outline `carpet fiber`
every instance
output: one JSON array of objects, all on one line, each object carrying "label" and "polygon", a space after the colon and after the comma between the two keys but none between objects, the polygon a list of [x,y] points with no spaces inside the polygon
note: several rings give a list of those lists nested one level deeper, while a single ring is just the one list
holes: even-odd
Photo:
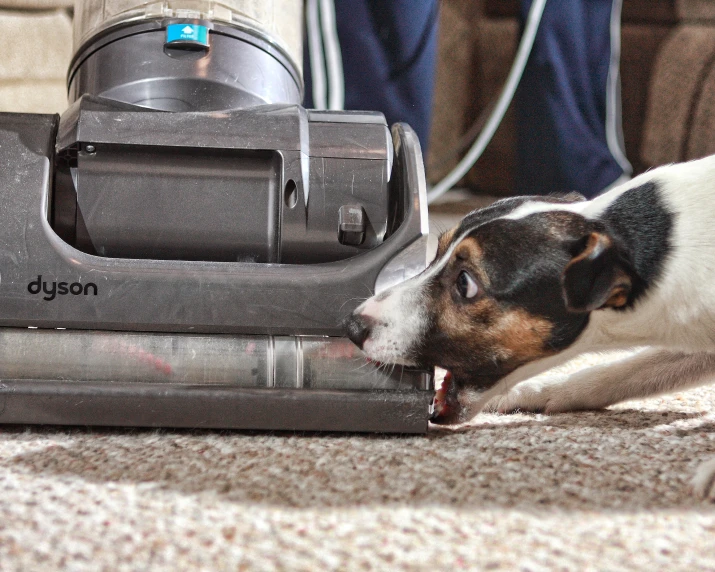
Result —
[{"label": "carpet fiber", "polygon": [[403,570],[500,569],[684,570],[715,569],[715,505],[692,498],[687,485],[699,462],[715,453],[715,387],[624,405],[606,411],[556,415],[479,415],[472,427],[460,432],[432,431],[426,436],[380,436],[57,428],[0,427],[0,570],[246,570]]}]

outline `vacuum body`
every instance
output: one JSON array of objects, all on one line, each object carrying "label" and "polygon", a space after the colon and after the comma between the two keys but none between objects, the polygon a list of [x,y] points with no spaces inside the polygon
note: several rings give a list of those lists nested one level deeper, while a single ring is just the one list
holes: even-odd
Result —
[{"label": "vacuum body", "polygon": [[432,378],[425,372],[399,367],[386,371],[366,362],[360,351],[344,338],[340,322],[365,297],[422,271],[426,264],[427,212],[423,166],[417,136],[405,125],[387,126],[381,113],[321,112],[302,109],[302,4],[301,0],[127,2],[106,0],[75,5],[75,54],[68,76],[71,105],[62,116],[0,114],[0,359],[0,422],[114,425],[418,432],[426,430],[432,399]]}]

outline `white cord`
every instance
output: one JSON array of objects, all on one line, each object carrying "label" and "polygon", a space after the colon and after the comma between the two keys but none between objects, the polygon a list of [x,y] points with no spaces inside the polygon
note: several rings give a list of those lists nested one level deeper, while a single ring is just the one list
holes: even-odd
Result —
[{"label": "white cord", "polygon": [[327,109],[327,89],[325,73],[325,65],[321,35],[320,18],[318,8],[318,0],[308,0],[306,8],[308,45],[309,45],[310,66],[312,78],[312,91],[314,108],[318,110],[323,110]]},{"label": "white cord", "polygon": [[341,50],[338,37],[334,4],[332,0],[320,0],[320,12],[328,80],[328,97],[327,108],[331,110],[343,110],[345,103],[345,86]]},{"label": "white cord", "polygon": [[514,62],[495,108],[477,139],[464,157],[447,176],[428,191],[427,196],[428,203],[432,203],[453,187],[471,168],[482,154],[499,126],[514,96],[533,46],[546,2],[546,0],[534,0],[530,9],[527,19],[524,32]]},{"label": "white cord", "polygon": [[607,78],[606,113],[606,136],[607,144],[611,153],[625,175],[630,176],[634,171],[624,152],[623,133],[621,121],[622,114],[621,101],[620,70],[621,38],[621,17],[623,0],[613,0],[610,25],[611,43],[611,49],[609,71]]}]

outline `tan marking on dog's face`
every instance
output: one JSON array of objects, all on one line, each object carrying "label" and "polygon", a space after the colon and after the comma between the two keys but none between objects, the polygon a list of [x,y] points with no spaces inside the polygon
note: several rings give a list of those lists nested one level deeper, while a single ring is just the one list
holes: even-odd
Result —
[{"label": "tan marking on dog's face", "polygon": [[[466,237],[454,249],[449,260],[430,289],[431,332],[422,350],[430,362],[445,368],[476,372],[484,369],[506,373],[527,362],[553,353],[548,344],[553,328],[552,322],[544,318],[532,315],[525,309],[518,307],[508,307],[489,295],[490,278],[484,266],[484,252],[478,240],[473,237]],[[467,271],[478,285],[478,293],[474,298],[466,299],[460,294],[457,283],[460,273]]]},{"label": "tan marking on dog's face", "polygon": [[502,313],[495,327],[489,333],[494,342],[496,347],[500,348],[506,359],[521,364],[555,353],[547,347],[553,328],[552,323],[544,318],[532,315],[522,309],[506,311]]},{"label": "tan marking on dog's face", "polygon": [[477,278],[483,287],[489,287],[489,278],[483,267],[482,260],[483,262],[484,253],[477,239],[473,237],[465,237],[455,249],[453,256],[456,260],[464,263],[465,267],[464,269],[470,271],[475,278]]},{"label": "tan marking on dog's face", "polygon": [[453,356],[454,360],[447,358],[451,363],[438,364],[449,369],[466,362],[472,362],[477,368],[486,364],[496,366],[503,371],[508,372],[525,363],[555,353],[549,347],[548,343],[552,332],[553,324],[545,318],[529,314],[526,310],[519,308],[504,309],[496,300],[486,295],[471,303],[455,303],[452,293],[443,291],[436,305],[437,310],[434,315],[436,330],[440,332],[440,338],[447,339],[455,354],[463,354]]},{"label": "tan marking on dog's face", "polygon": [[611,295],[604,305],[604,306],[609,307],[620,308],[626,305],[628,301],[630,290],[623,287],[619,287],[614,289]]},{"label": "tan marking on dog's face", "polygon": [[441,234],[438,240],[438,246],[437,250],[436,259],[440,258],[446,253],[455,235],[456,227]]}]

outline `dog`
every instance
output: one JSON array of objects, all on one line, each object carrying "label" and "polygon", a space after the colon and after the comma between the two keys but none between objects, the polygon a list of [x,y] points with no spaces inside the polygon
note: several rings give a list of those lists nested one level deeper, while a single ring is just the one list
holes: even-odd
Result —
[{"label": "dog", "polygon": [[[436,257],[423,273],[364,301],[345,322],[348,336],[373,361],[447,370],[452,374],[452,393],[458,392],[464,420],[486,407],[500,412],[527,411],[550,413],[603,408],[621,401],[695,387],[715,380],[715,161],[715,156],[654,169],[589,201],[579,195],[510,197],[467,215],[456,228],[441,235]],[[635,348],[642,349],[610,365],[591,367],[566,376],[532,378],[583,353]],[[715,480],[715,462],[703,464],[692,484],[697,495],[708,496]]]}]

